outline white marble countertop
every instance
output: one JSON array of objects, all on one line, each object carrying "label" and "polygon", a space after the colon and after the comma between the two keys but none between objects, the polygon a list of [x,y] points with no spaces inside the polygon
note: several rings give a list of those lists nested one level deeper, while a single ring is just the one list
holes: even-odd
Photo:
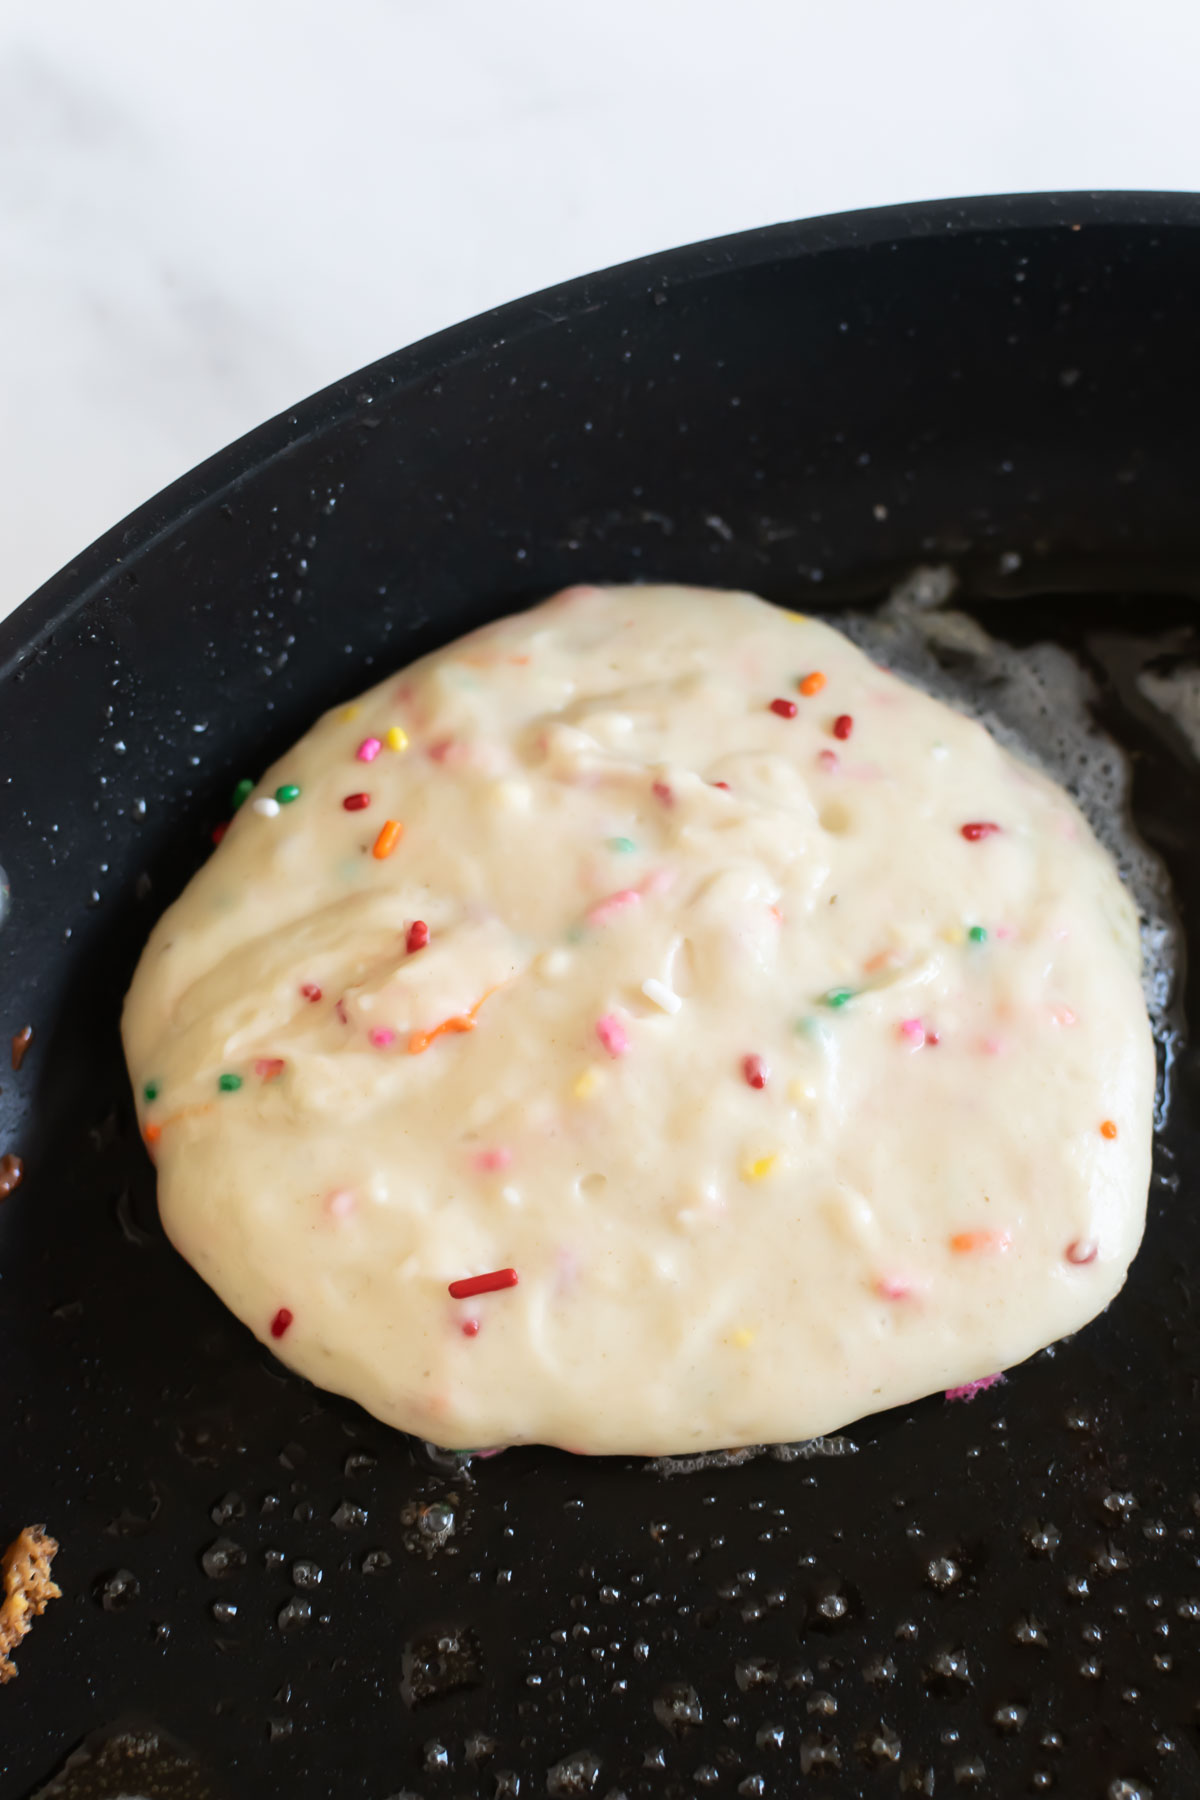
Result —
[{"label": "white marble countertop", "polygon": [[3,0],[0,16],[0,617],[100,531],[221,444],[328,381],[430,331],[532,289],[657,248],[789,217],[934,195],[1077,187],[1200,187],[1194,92],[1200,10],[1186,0],[1147,0],[1136,15],[1120,0],[680,0],[327,0]]}]

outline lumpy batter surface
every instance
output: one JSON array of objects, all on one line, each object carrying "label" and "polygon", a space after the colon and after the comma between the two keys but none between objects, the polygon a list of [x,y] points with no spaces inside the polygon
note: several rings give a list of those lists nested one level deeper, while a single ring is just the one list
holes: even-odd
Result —
[{"label": "lumpy batter surface", "polygon": [[1068,796],[950,708],[881,671],[837,632],[747,596],[672,588],[574,589],[446,648],[327,716],[245,796],[218,851],[155,929],[126,1003],[125,1042],[169,1236],[239,1317],[289,1365],[401,1428],[452,1448],[542,1441],[585,1452],[668,1453],[812,1437],[873,1411],[1000,1371],[1091,1318],[1118,1292],[1142,1232],[1150,1159],[1155,1054],[1140,987],[1137,917],[1111,863]]}]

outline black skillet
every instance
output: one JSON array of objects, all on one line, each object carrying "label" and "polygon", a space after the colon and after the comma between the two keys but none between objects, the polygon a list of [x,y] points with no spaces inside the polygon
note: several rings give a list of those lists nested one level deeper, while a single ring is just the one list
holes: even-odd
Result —
[{"label": "black skillet", "polygon": [[525,1450],[457,1471],[277,1367],[163,1241],[117,1042],[119,1000],[151,922],[205,855],[235,779],[264,767],[327,705],[485,619],[574,580],[668,579],[743,586],[809,609],[873,597],[915,560],[951,559],[989,629],[1073,646],[1098,675],[1102,716],[1133,756],[1139,829],[1167,859],[1186,923],[1200,894],[1199,779],[1182,740],[1135,699],[1137,640],[1169,632],[1176,656],[1197,652],[1191,598],[1200,584],[1200,197],[1097,194],[941,203],[783,226],[648,259],[515,304],[383,361],[264,426],[164,492],[86,552],[0,628],[0,853],[14,896],[0,940],[3,1033],[36,1028],[22,1072],[0,1078],[0,1150],[21,1154],[27,1177],[0,1209],[3,1432],[0,1539],[43,1518],[63,1545],[55,1569],[65,1590],[19,1651],[20,1680],[0,1692],[0,1797],[34,1792],[90,1732],[111,1740],[55,1793],[358,1796],[933,1794],[1198,1795],[1200,1673],[1198,1082],[1185,1052],[1159,1145],[1146,1243],[1126,1290],[1103,1319],[969,1405],[933,1400],[852,1427],[856,1455],[786,1464],[765,1460],[667,1480],[639,1464]]}]

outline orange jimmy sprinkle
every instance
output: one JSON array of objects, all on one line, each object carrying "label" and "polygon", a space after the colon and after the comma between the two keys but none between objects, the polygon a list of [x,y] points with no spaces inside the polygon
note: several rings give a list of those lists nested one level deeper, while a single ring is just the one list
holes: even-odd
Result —
[{"label": "orange jimmy sprinkle", "polygon": [[1117,1139],[1118,1134],[1118,1128],[1116,1123],[1110,1119],[1105,1119],[1100,1126],[1100,1132],[1103,1137],[1109,1140]]},{"label": "orange jimmy sprinkle", "polygon": [[143,1128],[144,1141],[149,1145],[155,1145],[162,1137],[162,1127],[159,1123],[149,1122]]},{"label": "orange jimmy sprinkle", "polygon": [[388,820],[381,828],[375,841],[372,854],[378,860],[385,860],[391,855],[403,836],[404,826],[400,821]]},{"label": "orange jimmy sprinkle", "polygon": [[1011,1241],[1008,1231],[976,1230],[963,1232],[952,1235],[949,1241],[951,1250],[957,1253],[973,1253],[987,1251],[1004,1251],[1010,1246]]},{"label": "orange jimmy sprinkle", "polygon": [[798,684],[798,691],[806,697],[811,697],[821,692],[827,684],[827,677],[822,671],[813,671],[802,678]]},{"label": "orange jimmy sprinkle", "polygon": [[408,1053],[414,1055],[421,1054],[439,1037],[446,1034],[470,1032],[475,1029],[479,1011],[495,989],[488,990],[465,1015],[456,1015],[443,1020],[428,1031],[411,1033],[408,1042]]}]

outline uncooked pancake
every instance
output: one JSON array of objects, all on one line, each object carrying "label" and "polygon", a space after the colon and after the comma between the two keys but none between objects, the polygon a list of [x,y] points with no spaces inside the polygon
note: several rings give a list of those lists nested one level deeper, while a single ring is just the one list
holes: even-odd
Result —
[{"label": "uncooked pancake", "polygon": [[579,587],[451,645],[329,714],[245,796],[219,849],[155,929],[126,1002],[124,1038],[169,1237],[239,1317],[290,1366],[400,1428],[450,1448],[545,1442],[577,1451],[662,1454],[813,1437],[876,1410],[992,1375],[1087,1322],[1118,1292],[1141,1235],[1149,1176],[1155,1058],[1140,982],[1137,914],[1113,867],[1070,798],[965,717],[879,669],[837,631],[741,593]]}]

